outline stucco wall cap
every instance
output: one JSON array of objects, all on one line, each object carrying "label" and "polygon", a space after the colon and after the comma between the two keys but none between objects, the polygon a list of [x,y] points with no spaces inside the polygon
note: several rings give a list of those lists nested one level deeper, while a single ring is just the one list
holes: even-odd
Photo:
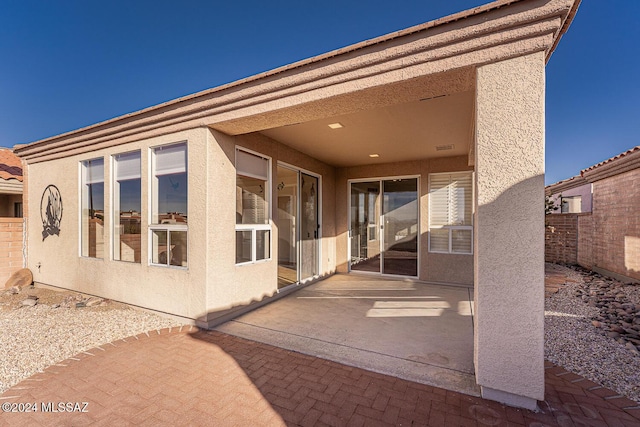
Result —
[{"label": "stucco wall cap", "polygon": [[640,168],[640,146],[637,146],[606,160],[581,171],[581,176],[588,182],[594,182],[608,177],[613,176],[635,169]]}]

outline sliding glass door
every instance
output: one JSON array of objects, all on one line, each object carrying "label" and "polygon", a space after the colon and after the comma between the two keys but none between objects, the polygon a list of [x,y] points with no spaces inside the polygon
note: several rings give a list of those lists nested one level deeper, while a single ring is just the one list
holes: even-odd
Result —
[{"label": "sliding glass door", "polygon": [[318,235],[320,226],[318,215],[318,178],[301,172],[300,175],[300,200],[301,204],[300,217],[300,275],[299,280],[304,280],[315,276],[319,274],[318,263]]},{"label": "sliding glass door", "polygon": [[381,267],[380,260],[381,250],[380,246],[381,212],[380,181],[368,181],[364,182],[351,183],[350,231],[351,237],[350,246],[351,250],[350,265],[352,270],[359,271],[380,272]]},{"label": "sliding glass door", "polygon": [[354,182],[350,182],[350,270],[417,277],[418,273],[418,241],[419,231],[418,222],[419,218],[418,203],[418,178],[399,178]]},{"label": "sliding glass door", "polygon": [[277,197],[278,215],[277,219],[278,233],[278,288],[282,288],[319,275],[319,231],[320,227],[319,216],[319,178],[280,164],[277,169]]}]

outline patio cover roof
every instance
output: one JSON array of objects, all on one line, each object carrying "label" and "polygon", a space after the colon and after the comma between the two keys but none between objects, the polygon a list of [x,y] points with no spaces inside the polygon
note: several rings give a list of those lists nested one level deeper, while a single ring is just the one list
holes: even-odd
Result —
[{"label": "patio cover roof", "polygon": [[[286,127],[317,121],[363,113],[375,114],[374,110],[412,103],[422,109],[418,101],[437,102],[440,97],[473,92],[475,83],[475,67],[544,50],[548,60],[577,11],[580,0],[499,0],[489,4],[356,44],[247,78],[63,134],[16,147],[15,152],[29,162],[39,162],[81,153],[196,127],[206,126],[230,135],[260,132],[287,140]],[[302,137],[298,150],[321,157],[321,153],[312,153],[314,144]],[[339,165],[344,156],[324,161]],[[467,108],[473,107],[473,96],[468,97]]]}]

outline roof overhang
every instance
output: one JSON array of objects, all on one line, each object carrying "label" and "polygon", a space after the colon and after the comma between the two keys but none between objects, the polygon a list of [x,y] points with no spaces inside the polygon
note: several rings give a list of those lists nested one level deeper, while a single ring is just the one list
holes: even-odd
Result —
[{"label": "roof overhang", "polygon": [[576,13],[580,0],[499,0],[486,5],[340,49],[232,83],[204,91],[74,131],[15,148],[15,153],[32,163],[58,158],[197,127],[207,126],[230,135],[250,133],[336,116],[358,113],[375,107],[379,108],[468,91],[475,87],[475,67],[541,51],[549,58]]},{"label": "roof overhang", "polygon": [[548,196],[555,194],[561,193],[561,192],[573,189],[580,187],[584,185],[590,184],[579,175],[577,175],[568,179],[554,183],[545,187],[545,194]]},{"label": "roof overhang", "polygon": [[638,146],[616,156],[591,167],[581,171],[581,175],[584,180],[591,183],[600,180],[636,169],[640,169],[640,146]]},{"label": "roof overhang", "polygon": [[0,179],[0,195],[9,194],[15,195],[19,195],[23,193],[23,182],[16,179]]}]

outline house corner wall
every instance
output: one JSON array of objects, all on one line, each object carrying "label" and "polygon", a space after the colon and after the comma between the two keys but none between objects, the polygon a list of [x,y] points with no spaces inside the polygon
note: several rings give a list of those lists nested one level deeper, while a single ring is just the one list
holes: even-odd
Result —
[{"label": "house corner wall", "polygon": [[[73,152],[63,157],[28,164],[28,192],[25,191],[24,213],[27,226],[26,235],[28,251],[27,266],[33,273],[35,283],[97,296],[193,320],[204,311],[207,254],[205,250],[207,195],[203,178],[207,166],[205,149],[206,137],[205,128],[195,128],[150,138],[125,140],[86,152]],[[177,268],[152,265],[149,261],[149,243],[151,171],[150,155],[152,147],[182,142],[187,141],[188,199],[188,268]],[[112,156],[133,151],[141,151],[141,262],[116,261],[113,256],[113,213]],[[104,158],[104,244],[102,258],[80,256],[81,181],[80,162],[96,158]],[[44,234],[41,216],[43,194],[49,185],[57,186],[61,199],[61,215],[58,234]]]},{"label": "house corner wall", "polygon": [[544,116],[545,60],[544,51],[483,66],[477,69],[476,128],[476,197],[474,245],[474,301],[475,305],[474,356],[477,383],[481,386],[483,397],[512,405],[533,409],[544,396],[544,145]]}]

